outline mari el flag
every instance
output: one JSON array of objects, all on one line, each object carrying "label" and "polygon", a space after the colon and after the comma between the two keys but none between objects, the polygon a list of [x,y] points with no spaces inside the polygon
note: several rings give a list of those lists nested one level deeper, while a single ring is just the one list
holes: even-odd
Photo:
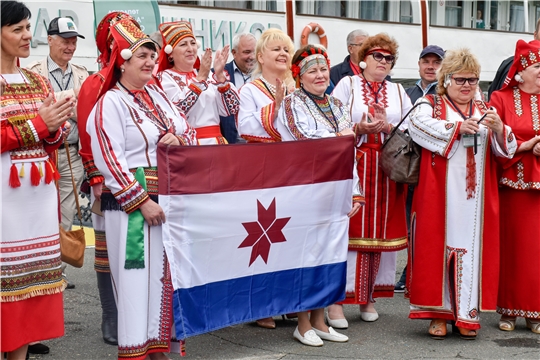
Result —
[{"label": "mari el flag", "polygon": [[160,145],[158,149],[159,202],[165,213],[167,220],[163,227],[163,239],[170,266],[174,291],[173,304],[177,338],[182,339],[236,324],[282,314],[321,308],[344,299],[345,292],[349,221],[347,214],[352,208],[354,153],[352,136],[325,139],[265,144],[250,144],[182,147]]}]

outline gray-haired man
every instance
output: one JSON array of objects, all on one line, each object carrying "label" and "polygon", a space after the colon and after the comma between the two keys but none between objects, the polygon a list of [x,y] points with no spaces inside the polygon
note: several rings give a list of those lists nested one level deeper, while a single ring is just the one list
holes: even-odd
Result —
[{"label": "gray-haired man", "polygon": [[345,58],[343,62],[336,65],[331,68],[330,74],[330,78],[333,84],[337,85],[342,78],[348,76],[352,76],[360,73],[359,62],[362,60],[358,58],[358,51],[360,47],[368,36],[368,32],[358,29],[349,33],[347,37],[347,48],[349,55]]}]

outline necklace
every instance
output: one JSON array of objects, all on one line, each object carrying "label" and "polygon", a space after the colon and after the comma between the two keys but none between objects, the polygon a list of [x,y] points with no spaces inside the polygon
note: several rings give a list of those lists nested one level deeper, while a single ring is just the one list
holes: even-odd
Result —
[{"label": "necklace", "polygon": [[263,83],[263,84],[275,100],[276,90],[276,86],[271,84],[262,76],[260,76],[260,78]]},{"label": "necklace", "polygon": [[[171,124],[170,120],[166,115],[159,105],[155,103],[145,87],[144,90],[150,101],[153,108],[149,108],[150,103],[147,104],[146,102],[140,100],[134,93],[129,90],[118,80],[118,87],[127,97],[133,105],[137,105],[136,107],[140,110],[144,112],[149,120],[160,130],[165,133],[168,133],[171,128]],[[135,111],[138,123],[142,123],[142,120]]]},{"label": "necklace", "polygon": [[324,94],[322,100],[326,100],[325,104],[323,105],[327,106],[330,111],[331,115],[331,118],[328,117],[327,112],[324,111],[318,103],[315,98],[315,96],[307,91],[302,87],[302,91],[308,96],[315,105],[321,114],[325,117],[328,122],[332,127],[333,128],[335,133],[339,133],[339,125],[337,120],[328,100],[328,96],[327,98]]}]

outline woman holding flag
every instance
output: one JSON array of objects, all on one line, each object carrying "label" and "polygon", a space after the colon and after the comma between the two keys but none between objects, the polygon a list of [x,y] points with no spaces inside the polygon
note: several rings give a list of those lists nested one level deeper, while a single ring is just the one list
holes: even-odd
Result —
[{"label": "woman holding flag", "polygon": [[162,90],[154,85],[148,85],[155,65],[156,49],[154,42],[129,20],[120,20],[111,29],[114,42],[109,65],[103,73],[104,82],[99,95],[103,95],[94,108],[88,119],[87,130],[90,135],[95,164],[106,182],[101,198],[104,215],[111,274],[115,288],[118,310],[118,358],[136,359],[166,359],[164,352],[179,352],[178,344],[170,340],[175,338],[172,315],[172,287],[167,257],[163,246],[161,226],[166,220],[163,210],[157,203],[157,159],[156,155],[158,143],[169,145],[192,145],[196,143],[195,132]]},{"label": "woman holding flag", "polygon": [[[292,74],[296,81],[297,90],[285,97],[279,111],[276,125],[283,141],[290,141],[342,136],[347,135],[354,135],[353,126],[347,108],[337,99],[324,93],[329,84],[330,65],[325,48],[308,45],[296,52],[292,61]],[[310,316],[305,312],[298,312],[298,326],[295,330],[293,336],[303,344],[311,346],[323,346],[323,340],[338,342],[348,342],[348,337],[337,332],[325,324],[324,309],[313,309]],[[364,200],[356,185],[353,197],[353,207],[348,216],[352,217],[357,213]],[[358,180],[355,176],[355,184],[358,185]]]}]

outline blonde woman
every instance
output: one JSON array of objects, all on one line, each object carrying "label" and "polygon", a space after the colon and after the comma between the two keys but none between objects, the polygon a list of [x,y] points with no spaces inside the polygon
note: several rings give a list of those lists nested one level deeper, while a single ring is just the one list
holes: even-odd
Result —
[{"label": "blonde woman", "polygon": [[249,142],[272,142],[281,141],[281,137],[276,129],[275,122],[284,97],[294,86],[290,71],[292,55],[294,51],[294,46],[289,36],[279,29],[268,29],[262,34],[257,43],[255,52],[257,64],[254,74],[255,80],[243,86],[240,93],[240,110],[238,114],[238,126],[240,135]]}]

